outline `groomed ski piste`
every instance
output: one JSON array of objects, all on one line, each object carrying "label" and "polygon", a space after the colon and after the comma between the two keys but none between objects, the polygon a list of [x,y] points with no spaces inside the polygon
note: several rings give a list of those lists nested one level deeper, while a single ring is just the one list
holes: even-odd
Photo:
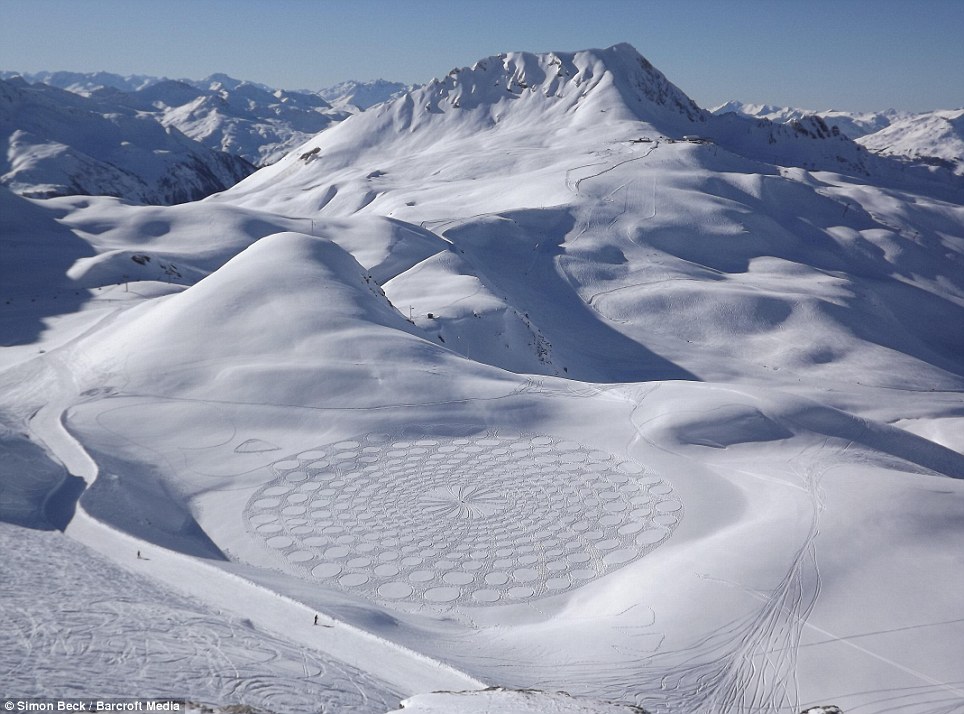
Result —
[{"label": "groomed ski piste", "polygon": [[0,517],[0,695],[158,697],[279,712],[508,712],[789,713],[832,703],[846,712],[964,712],[964,551],[960,516],[964,497],[964,204],[959,179],[875,156],[845,138],[704,112],[627,44],[602,51],[494,56],[345,120],[221,195],[169,208],[86,195],[30,201],[1,188]]}]

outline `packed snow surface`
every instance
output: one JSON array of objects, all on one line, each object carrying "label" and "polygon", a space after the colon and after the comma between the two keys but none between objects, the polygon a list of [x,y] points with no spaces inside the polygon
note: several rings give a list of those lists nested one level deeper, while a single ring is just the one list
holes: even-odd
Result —
[{"label": "packed snow surface", "polygon": [[175,207],[136,205],[111,197],[24,198],[0,187],[0,442],[0,571],[0,695],[169,696],[217,705],[243,704],[272,711],[413,711],[793,713],[807,710],[953,712],[964,708],[964,571],[961,514],[964,503],[964,200],[959,177],[873,154],[816,119],[786,125],[703,110],[627,44],[602,50],[492,56],[342,121],[220,195]]},{"label": "packed snow surface", "polygon": [[464,714],[485,714],[496,711],[502,714],[645,714],[644,710],[636,706],[583,698],[574,698],[563,692],[545,692],[530,690],[509,690],[493,688],[475,692],[440,692],[416,696],[405,700],[401,704],[401,708],[389,714],[447,714],[451,712],[460,712]]}]

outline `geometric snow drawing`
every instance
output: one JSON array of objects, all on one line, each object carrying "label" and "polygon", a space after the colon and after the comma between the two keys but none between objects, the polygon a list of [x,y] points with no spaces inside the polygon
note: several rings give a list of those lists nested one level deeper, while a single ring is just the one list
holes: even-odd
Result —
[{"label": "geometric snow drawing", "polygon": [[562,593],[629,564],[666,540],[682,517],[682,503],[669,484],[635,462],[551,436],[486,433],[463,437],[431,433],[445,428],[393,435],[369,434],[307,451],[272,464],[273,479],[257,490],[243,511],[247,530],[305,576],[329,586],[383,602],[437,606],[510,604]]}]

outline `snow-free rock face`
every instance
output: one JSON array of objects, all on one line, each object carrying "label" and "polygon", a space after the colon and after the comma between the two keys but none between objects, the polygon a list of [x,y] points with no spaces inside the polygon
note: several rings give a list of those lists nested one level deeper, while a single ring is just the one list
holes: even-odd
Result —
[{"label": "snow-free rock face", "polygon": [[18,194],[30,197],[47,197],[69,195],[110,195],[141,203],[172,204],[199,199],[230,186],[253,171],[253,166],[238,157],[207,149],[172,128],[165,128],[150,117],[116,104],[112,105],[44,85],[28,85],[22,80],[0,81],[0,142],[5,148],[5,156],[0,166],[0,181]]}]

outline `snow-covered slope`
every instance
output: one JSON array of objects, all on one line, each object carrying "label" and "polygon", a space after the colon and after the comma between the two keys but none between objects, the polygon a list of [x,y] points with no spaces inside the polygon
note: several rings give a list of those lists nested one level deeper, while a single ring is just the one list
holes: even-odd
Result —
[{"label": "snow-covered slope", "polygon": [[128,92],[134,92],[149,86],[161,80],[161,78],[145,75],[119,75],[115,73],[105,72],[84,73],[80,72],[62,71],[23,72],[7,70],[0,70],[0,79],[7,80],[20,77],[30,84],[41,83],[83,95],[87,95],[98,89],[105,88],[112,88]]},{"label": "snow-covered slope", "polygon": [[[31,83],[42,83],[97,100],[102,105],[104,113],[114,113],[121,107],[152,116],[165,126],[173,127],[210,149],[236,155],[257,166],[270,164],[313,135],[358,110],[354,107],[335,109],[317,93],[306,90],[290,91],[236,79],[224,74],[215,74],[200,80],[175,80],[157,77],[137,76],[125,77],[109,73],[40,72],[23,74],[22,78]],[[12,79],[22,75],[9,71],[0,72],[1,79]],[[382,83],[372,83],[371,92],[381,91]]]},{"label": "snow-covered slope", "polygon": [[[302,205],[320,206],[334,200],[333,208],[343,205],[330,191],[338,191],[336,182],[315,180],[319,175],[351,165],[371,189],[360,193],[370,199],[393,181],[385,176],[387,159],[406,153],[416,162],[443,162],[447,171],[428,174],[425,183],[446,182],[446,176],[465,176],[463,166],[472,165],[480,182],[488,175],[512,186],[518,169],[541,150],[562,147],[567,141],[576,154],[598,155],[600,145],[613,154],[618,146],[633,146],[639,154],[651,150],[654,140],[679,141],[688,136],[714,142],[721,149],[754,161],[860,175],[872,173],[887,181],[900,180],[900,167],[875,156],[813,117],[786,125],[731,115],[716,117],[704,111],[626,44],[590,53],[536,55],[517,53],[484,59],[471,68],[455,69],[447,76],[347,120],[294,151],[286,159],[239,186],[235,196],[280,181],[286,185],[303,187]],[[484,161],[465,161],[466,153],[482,158],[490,136],[525,152],[503,152]],[[606,162],[586,160],[584,167],[570,167],[571,184]],[[530,206],[523,187],[516,205]],[[377,162],[360,168],[370,157]]]},{"label": "snow-covered slope", "polygon": [[789,107],[782,107],[766,104],[750,104],[733,100],[711,109],[712,114],[719,115],[731,112],[752,118],[767,119],[776,123],[787,123],[794,120],[798,121],[811,116],[818,116],[831,128],[836,127],[841,133],[854,140],[885,128],[895,121],[907,117],[907,113],[891,109],[881,112],[850,112],[838,110],[819,111]]},{"label": "snow-covered slope", "polygon": [[[286,687],[300,693],[288,711],[314,710],[299,698],[331,680],[333,697],[367,712],[391,696],[417,711],[560,710],[781,714],[828,703],[848,710],[955,711],[963,697],[957,665],[964,656],[960,605],[964,434],[964,202],[950,171],[921,175],[864,150],[815,119],[789,124],[708,114],[626,44],[609,49],[491,57],[345,120],[219,196],[175,207],[132,206],[108,197],[29,200],[3,192],[3,243],[31,262],[0,299],[0,334],[15,335],[0,354],[0,440],[15,459],[3,465],[0,518],[18,529],[64,526],[69,537],[205,606],[138,589],[134,597],[170,604],[174,633],[188,616],[214,639],[248,621],[270,687],[243,686],[250,658],[228,647],[193,679],[177,670],[193,641],[160,637],[161,651],[133,646],[145,639],[124,617],[110,633],[131,682],[149,689],[164,670],[180,690],[258,706]],[[102,661],[50,643],[44,627],[27,632],[0,619],[0,665],[15,692],[89,691],[103,681]],[[17,580],[32,593],[15,604],[32,621],[72,599]],[[77,549],[32,533],[31,547],[74,558]],[[47,555],[0,556],[10,573]],[[278,642],[305,647],[304,668]],[[36,641],[45,657],[23,654]]]},{"label": "snow-covered slope", "polygon": [[39,197],[80,194],[117,196],[136,202],[168,204],[194,200],[224,189],[253,171],[253,167],[240,158],[204,148],[174,129],[162,127],[153,118],[116,104],[111,105],[41,84],[29,85],[20,80],[0,81],[0,143],[6,147],[4,160],[0,164],[0,181],[20,195]]},{"label": "snow-covered slope", "polygon": [[115,100],[143,111],[156,113],[160,122],[166,126],[172,126],[209,148],[237,155],[257,165],[270,164],[311,136],[346,117],[349,113],[336,110],[314,93],[267,89],[257,84],[235,81],[224,77],[211,81],[203,88],[184,82],[164,81]]},{"label": "snow-covered slope", "polygon": [[776,123],[797,123],[818,117],[829,127],[840,132],[876,154],[902,159],[913,163],[945,168],[959,175],[964,171],[964,110],[942,110],[913,114],[891,110],[878,113],[857,113],[838,111],[815,111],[767,105],[755,105],[732,101],[711,110],[716,116],[730,113],[767,120]]},{"label": "snow-covered slope", "polygon": [[439,692],[417,696],[403,701],[400,709],[389,714],[449,714],[453,712],[464,714],[488,714],[494,711],[504,714],[647,714],[642,708],[631,705],[583,698],[574,698],[564,692],[544,692],[533,690],[510,690],[492,688],[476,692]]},{"label": "snow-covered slope", "polygon": [[363,82],[352,80],[348,80],[324,89],[319,92],[320,96],[329,102],[340,107],[345,107],[349,106],[364,110],[400,95],[411,88],[401,83],[388,81],[380,79]]},{"label": "snow-covered slope", "polygon": [[964,175],[964,109],[944,111],[938,111],[917,115],[892,122],[889,126],[875,133],[862,137],[859,142],[868,149],[878,154],[909,159],[914,162],[947,168],[958,175]]}]

